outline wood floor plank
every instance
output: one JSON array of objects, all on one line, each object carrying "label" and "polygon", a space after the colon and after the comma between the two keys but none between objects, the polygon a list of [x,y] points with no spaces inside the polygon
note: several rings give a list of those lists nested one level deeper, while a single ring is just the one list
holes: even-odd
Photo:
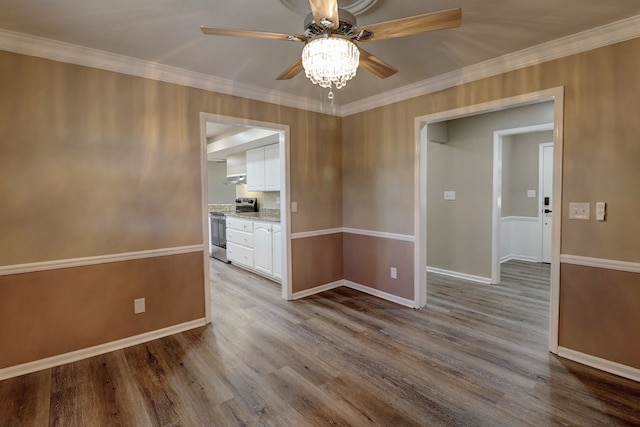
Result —
[{"label": "wood floor plank", "polygon": [[417,311],[347,288],[338,288],[292,302],[282,300],[279,284],[213,259],[211,265],[212,324],[107,354],[0,382],[0,426],[315,426],[336,425],[353,426],[598,426],[603,425],[640,426],[640,384],[557,357],[548,351],[549,293],[549,265],[514,261],[503,264],[500,285],[482,285],[429,273],[427,308]]}]

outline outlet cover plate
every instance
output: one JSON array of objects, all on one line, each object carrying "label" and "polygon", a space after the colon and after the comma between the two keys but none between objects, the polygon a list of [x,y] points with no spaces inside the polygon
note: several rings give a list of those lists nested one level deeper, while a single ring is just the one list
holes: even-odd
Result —
[{"label": "outlet cover plate", "polygon": [[134,299],[134,314],[137,314],[144,313],[146,309],[145,306],[145,298],[141,298],[137,299]]},{"label": "outlet cover plate", "polygon": [[569,219],[590,220],[590,203],[569,203]]}]

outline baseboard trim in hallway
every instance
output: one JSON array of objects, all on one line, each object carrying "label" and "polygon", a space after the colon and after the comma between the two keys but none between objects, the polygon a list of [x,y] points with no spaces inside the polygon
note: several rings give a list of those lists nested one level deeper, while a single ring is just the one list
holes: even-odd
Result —
[{"label": "baseboard trim in hallway", "polygon": [[98,345],[50,357],[0,369],[0,381],[26,374],[58,366],[103,354],[128,347],[140,344],[192,329],[206,325],[206,320],[202,318],[157,330]]},{"label": "baseboard trim in hallway", "polygon": [[640,369],[635,368],[608,360],[563,347],[558,347],[558,356],[576,362],[625,378],[640,382]]}]

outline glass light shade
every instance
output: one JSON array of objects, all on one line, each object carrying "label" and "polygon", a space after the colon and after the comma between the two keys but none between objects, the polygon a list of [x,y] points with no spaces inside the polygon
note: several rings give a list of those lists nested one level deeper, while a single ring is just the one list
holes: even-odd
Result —
[{"label": "glass light shade", "polygon": [[333,85],[338,89],[344,87],[347,82],[356,75],[357,68],[359,64],[359,51],[356,45],[348,39],[337,37],[322,37],[312,40],[307,43],[303,49],[302,56],[302,62],[306,75],[313,83],[325,88],[329,88]]}]

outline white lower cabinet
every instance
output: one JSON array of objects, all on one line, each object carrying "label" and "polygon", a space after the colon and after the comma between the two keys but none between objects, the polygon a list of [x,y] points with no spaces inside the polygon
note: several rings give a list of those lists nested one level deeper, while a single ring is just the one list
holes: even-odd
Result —
[{"label": "white lower cabinet", "polygon": [[272,255],[273,265],[273,277],[279,280],[283,279],[282,278],[282,241],[281,224],[274,224],[272,227],[272,249],[273,257]]},{"label": "white lower cabinet", "polygon": [[256,271],[269,276],[273,276],[273,267],[272,224],[264,222],[254,222],[254,267]]},{"label": "white lower cabinet", "polygon": [[226,222],[227,246],[227,259],[232,262],[250,268],[254,267],[253,231],[253,222],[236,218],[227,218]]},{"label": "white lower cabinet", "polygon": [[231,262],[252,270],[264,276],[272,278],[278,281],[282,280],[282,236],[280,224],[270,222],[252,221],[231,217],[227,221],[227,258]]}]

